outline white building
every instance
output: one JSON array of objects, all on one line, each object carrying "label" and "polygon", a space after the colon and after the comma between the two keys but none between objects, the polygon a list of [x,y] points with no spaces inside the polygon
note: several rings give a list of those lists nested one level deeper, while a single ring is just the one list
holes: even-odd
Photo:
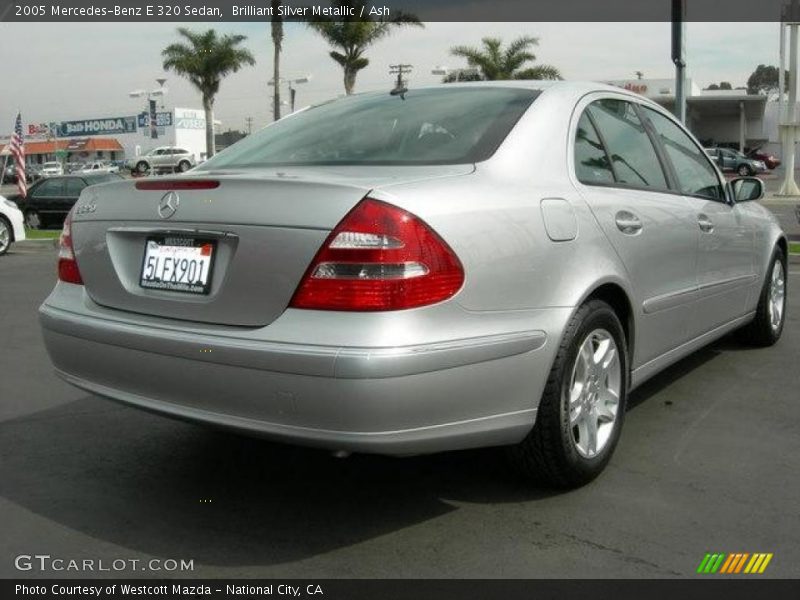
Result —
[{"label": "white building", "polygon": [[[737,145],[739,149],[761,147],[773,142],[777,142],[778,135],[776,122],[772,116],[766,116],[773,110],[777,113],[777,107],[768,109],[775,103],[768,103],[765,95],[750,95],[744,90],[702,90],[690,79],[686,80],[686,125],[705,146],[723,145]],[[674,113],[675,105],[675,79],[633,79],[606,81],[605,83],[633,91],[655,101]]]}]

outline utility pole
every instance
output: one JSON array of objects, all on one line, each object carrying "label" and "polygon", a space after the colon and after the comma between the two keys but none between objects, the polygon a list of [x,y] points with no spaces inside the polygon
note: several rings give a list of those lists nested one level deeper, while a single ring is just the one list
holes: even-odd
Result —
[{"label": "utility pole", "polygon": [[[789,90],[787,103],[780,102],[779,128],[783,145],[782,155],[785,172],[784,181],[778,193],[782,196],[795,196],[800,195],[800,190],[795,180],[796,147],[798,123],[796,111],[798,88],[798,28],[800,24],[800,1],[792,0],[791,4],[784,7],[781,24],[781,41],[779,75],[779,87],[785,68],[785,37],[784,28],[789,26]],[[784,89],[780,88],[779,93],[779,98],[783,98]]]},{"label": "utility pole", "polygon": [[253,117],[247,117],[245,120],[247,127],[247,131],[248,135],[251,134],[252,130]]},{"label": "utility pole", "polygon": [[686,106],[685,75],[686,62],[685,59],[685,46],[684,42],[685,36],[685,0],[672,0],[672,60],[675,66],[675,115],[682,123],[686,124]]},{"label": "utility pole", "polygon": [[399,95],[402,97],[407,91],[406,82],[403,78],[403,75],[411,72],[413,68],[413,65],[407,64],[398,64],[394,65],[390,65],[390,75],[397,75],[395,86],[391,93],[394,95]]}]

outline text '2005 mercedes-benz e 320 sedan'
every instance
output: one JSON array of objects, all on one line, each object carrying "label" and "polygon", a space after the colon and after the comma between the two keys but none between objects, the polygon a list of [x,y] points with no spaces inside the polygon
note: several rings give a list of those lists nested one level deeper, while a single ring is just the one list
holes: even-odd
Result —
[{"label": "text '2005 mercedes-benz e 320 sedan'", "polygon": [[65,225],[60,244],[59,282],[40,310],[46,346],[59,375],[80,388],[128,404],[172,416],[338,451],[404,455],[483,446],[505,446],[522,472],[548,484],[573,487],[593,479],[608,462],[619,437],[629,391],[666,366],[733,329],[744,328],[751,342],[768,346],[780,337],[785,318],[787,241],[774,218],[755,201],[764,193],[761,181],[747,177],[726,183],[696,140],[662,108],[636,95],[598,84],[513,82],[445,85],[411,90],[401,96],[382,92],[342,98],[287,117],[236,144],[185,175],[93,186],[84,191]]}]

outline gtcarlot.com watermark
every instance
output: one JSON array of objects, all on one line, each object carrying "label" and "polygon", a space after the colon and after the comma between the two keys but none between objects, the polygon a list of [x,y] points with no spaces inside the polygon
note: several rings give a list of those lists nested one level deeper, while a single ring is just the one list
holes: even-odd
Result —
[{"label": "gtcarlot.com watermark", "polygon": [[93,559],[89,558],[77,559],[71,559],[43,554],[22,554],[15,557],[14,562],[15,568],[20,571],[55,572],[111,572],[134,571],[167,572],[186,572],[194,570],[194,559],[151,559],[147,560],[118,558],[114,559]]}]

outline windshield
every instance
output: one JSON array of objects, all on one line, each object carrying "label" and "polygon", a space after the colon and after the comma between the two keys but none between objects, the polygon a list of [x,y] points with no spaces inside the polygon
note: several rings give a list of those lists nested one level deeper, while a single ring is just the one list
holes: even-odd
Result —
[{"label": "windshield", "polygon": [[490,157],[540,92],[534,90],[511,88],[476,87],[472,88],[455,87],[407,91],[404,99],[386,92],[346,98],[320,105],[281,120],[232,146],[205,163],[201,170],[250,167],[338,165],[412,165],[457,164],[479,162]]}]

